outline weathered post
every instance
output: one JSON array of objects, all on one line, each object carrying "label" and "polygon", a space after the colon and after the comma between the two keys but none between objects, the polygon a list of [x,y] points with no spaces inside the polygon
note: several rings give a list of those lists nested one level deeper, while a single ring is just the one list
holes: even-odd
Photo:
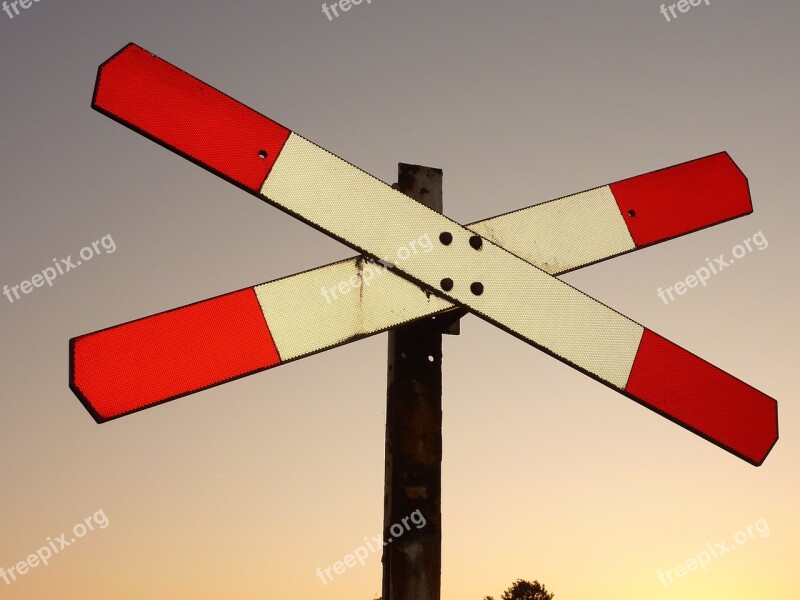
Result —
[{"label": "weathered post", "polygon": [[[390,330],[389,334],[384,513],[384,541],[392,540],[383,548],[383,600],[440,600],[441,553],[442,372],[442,332],[457,333],[457,321],[448,327],[444,323],[449,320],[441,316],[422,320]],[[442,212],[442,170],[399,163],[397,189],[438,212]],[[419,527],[408,519],[417,510],[424,517],[425,527]]]}]

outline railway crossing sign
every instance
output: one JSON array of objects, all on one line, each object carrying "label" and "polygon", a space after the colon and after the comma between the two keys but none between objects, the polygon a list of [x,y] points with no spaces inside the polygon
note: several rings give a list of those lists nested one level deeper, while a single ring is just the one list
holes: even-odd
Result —
[{"label": "railway crossing sign", "polygon": [[724,152],[463,226],[428,208],[313,143],[131,43],[99,67],[92,107],[358,251],[359,256],[74,338],[70,342],[70,387],[99,423],[430,316],[457,309],[467,310],[752,464],[761,465],[778,439],[777,401],[557,278],[561,274],[753,212],[746,177]]}]

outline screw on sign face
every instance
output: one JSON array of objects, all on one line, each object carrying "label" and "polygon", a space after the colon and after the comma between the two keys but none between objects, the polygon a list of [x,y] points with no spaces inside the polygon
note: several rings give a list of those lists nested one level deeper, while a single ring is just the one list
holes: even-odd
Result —
[{"label": "screw on sign face", "polygon": [[[410,254],[384,275],[382,281],[329,304],[318,291],[361,272],[365,257],[350,259],[71,339],[70,386],[99,423],[459,306],[497,326],[749,462],[760,466],[778,439],[776,401],[555,277],[559,274],[735,218],[752,212],[747,179],[724,152],[464,226],[422,205],[325,150],[132,43],[100,66],[93,107],[375,260],[394,255],[409,241],[426,235],[434,244],[433,251]],[[352,327],[354,311],[360,314],[358,331]]]}]

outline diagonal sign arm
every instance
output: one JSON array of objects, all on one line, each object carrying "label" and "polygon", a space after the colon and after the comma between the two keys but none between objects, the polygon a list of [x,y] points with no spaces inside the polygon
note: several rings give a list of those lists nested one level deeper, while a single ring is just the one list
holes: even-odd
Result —
[{"label": "diagonal sign arm", "polygon": [[[443,313],[455,306],[394,274],[385,264],[355,257],[242,290],[78,337],[71,342],[71,386],[99,423],[107,420],[387,330],[416,319]],[[694,206],[714,206],[714,211],[706,210],[707,226],[751,212],[746,180],[728,155],[721,153],[473,223],[469,228],[555,276],[642,247],[635,244],[630,226],[626,226],[619,206],[661,205],[667,195],[673,212],[694,214]],[[651,230],[646,241],[651,244],[690,232],[676,227],[663,231]],[[413,252],[432,251],[432,240],[423,246],[418,238]]]},{"label": "diagonal sign arm", "polygon": [[[390,254],[421,233],[441,241],[433,253],[413,256],[395,266],[396,272],[472,312],[621,392],[752,463],[760,465],[777,439],[777,410],[774,400],[727,374],[468,229],[420,205],[371,176],[135,46],[129,46],[106,64],[100,75],[94,103],[108,113],[117,101],[115,117],[168,145],[362,253],[377,258]],[[224,147],[215,146],[212,134],[201,144],[194,120],[216,127]]]}]

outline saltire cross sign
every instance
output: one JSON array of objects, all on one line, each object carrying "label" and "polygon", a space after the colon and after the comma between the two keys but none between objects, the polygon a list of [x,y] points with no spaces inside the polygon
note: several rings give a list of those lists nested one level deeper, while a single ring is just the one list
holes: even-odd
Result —
[{"label": "saltire cross sign", "polygon": [[[760,466],[778,439],[777,401],[559,279],[557,275],[752,213],[748,181],[727,153],[719,153],[464,226],[416,202],[385,183],[132,43],[100,66],[92,107],[352,248],[359,256],[70,339],[70,387],[97,421],[103,422],[411,322],[459,308],[474,314],[752,464]],[[333,302],[320,292],[341,281],[363,282],[376,260],[386,265],[379,285],[360,285],[357,293],[342,295]],[[398,253],[410,240],[432,241],[430,251]]]}]

